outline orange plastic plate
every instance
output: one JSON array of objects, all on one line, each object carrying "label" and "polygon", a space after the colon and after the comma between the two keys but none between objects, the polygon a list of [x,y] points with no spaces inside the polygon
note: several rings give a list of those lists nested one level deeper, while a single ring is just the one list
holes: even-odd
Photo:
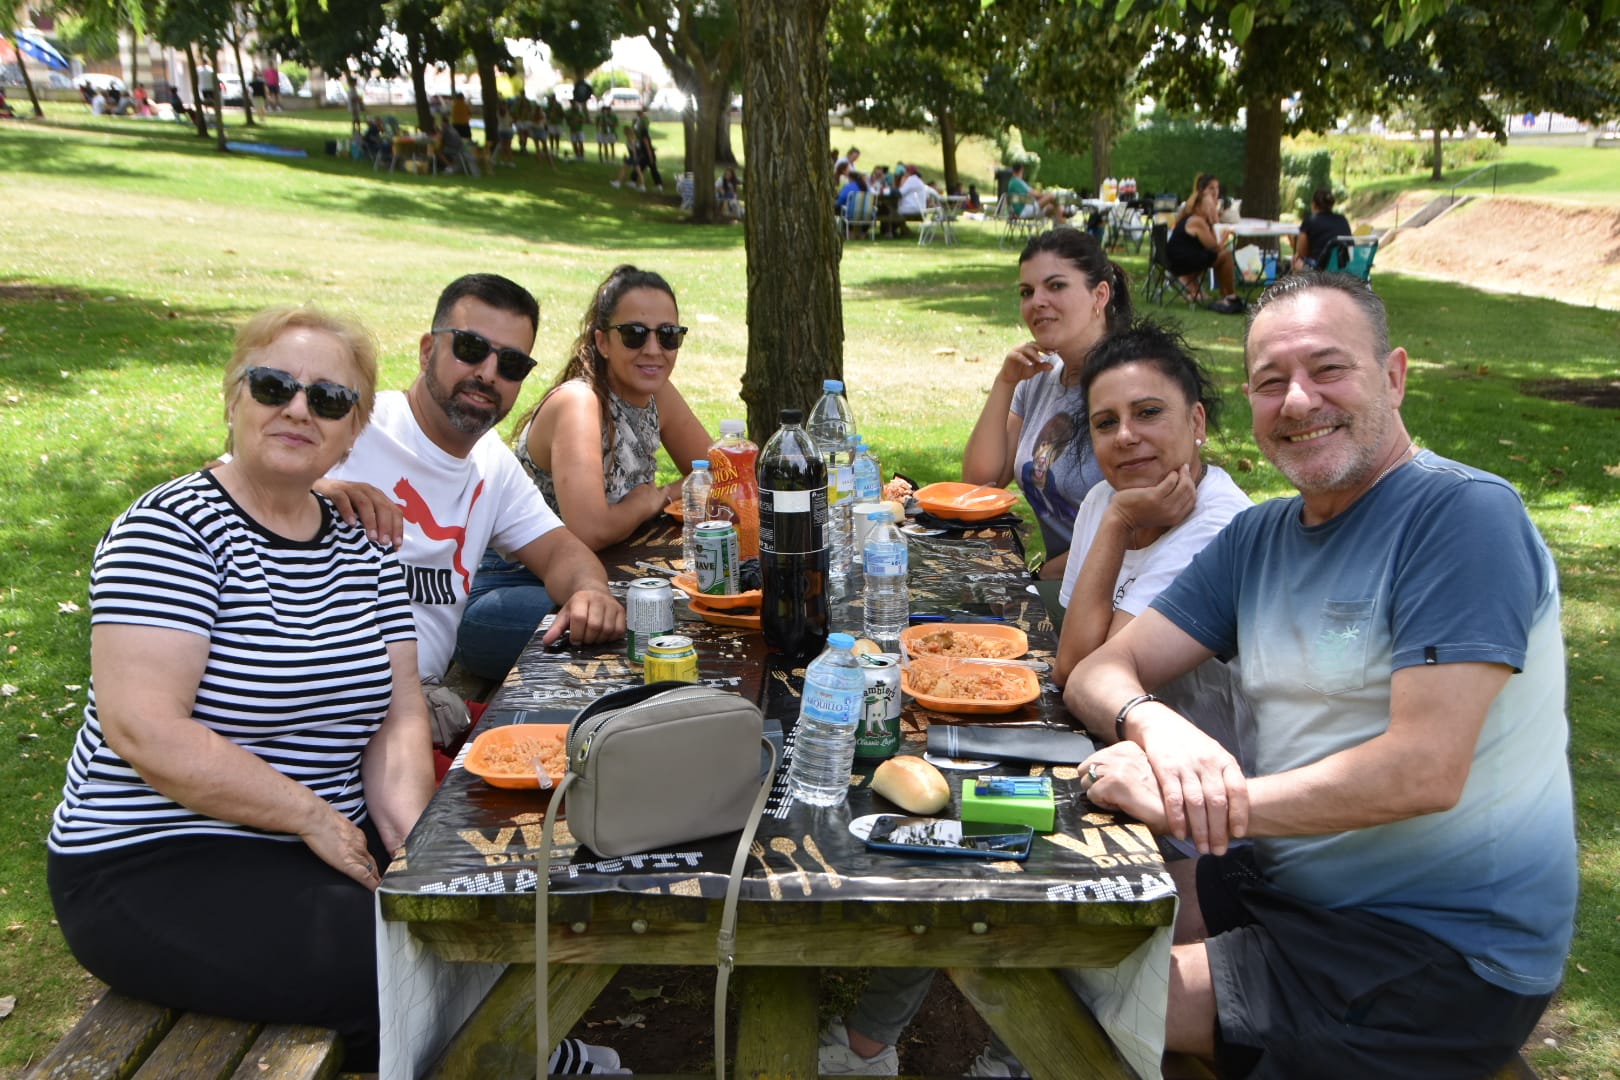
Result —
[{"label": "orange plastic plate", "polygon": [[939,517],[970,521],[984,520],[1004,514],[1016,501],[1016,495],[1004,489],[960,482],[942,482],[928,485],[915,493],[914,497],[923,509]]},{"label": "orange plastic plate", "polygon": [[[1013,666],[996,666],[936,657],[913,657],[909,662],[909,668],[902,671],[902,690],[924,706],[938,711],[970,715],[990,715],[1012,712],[1037,699],[1042,693],[1039,678],[1034,670]],[[1022,687],[1013,697],[1003,700],[988,700],[973,698],[937,697],[931,694],[922,693],[913,688],[911,676],[913,671],[941,667],[947,671],[969,669],[1009,673]]]},{"label": "orange plastic plate", "polygon": [[1023,656],[1028,650],[1028,639],[1024,631],[1018,627],[995,623],[966,623],[926,622],[908,627],[900,635],[901,646],[910,656],[938,655],[919,650],[918,643],[924,638],[942,631],[950,631],[961,634],[973,635],[993,641],[1010,643],[1014,650],[1008,656],[991,658],[1011,659]]},{"label": "orange plastic plate", "polygon": [[565,755],[556,760],[562,763],[559,769],[555,763],[548,769],[554,786],[562,781],[566,765],[565,750],[568,724],[511,724],[483,731],[476,738],[464,761],[464,768],[496,787],[538,789],[539,782],[530,757],[537,753],[545,757],[548,751],[561,751]]}]

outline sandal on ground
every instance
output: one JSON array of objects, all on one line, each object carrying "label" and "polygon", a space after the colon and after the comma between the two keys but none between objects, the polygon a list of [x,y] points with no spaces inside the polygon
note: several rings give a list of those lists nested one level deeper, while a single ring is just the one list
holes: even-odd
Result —
[{"label": "sandal on ground", "polygon": [[619,1055],[610,1047],[592,1044],[573,1038],[569,1038],[562,1041],[553,1052],[548,1061],[546,1072],[551,1075],[631,1075],[631,1070],[621,1067]]}]

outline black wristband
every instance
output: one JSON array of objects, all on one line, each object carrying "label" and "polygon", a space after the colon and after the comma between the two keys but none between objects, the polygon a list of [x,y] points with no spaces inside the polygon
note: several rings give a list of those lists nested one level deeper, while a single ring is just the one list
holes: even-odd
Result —
[{"label": "black wristband", "polygon": [[1125,741],[1124,725],[1131,710],[1142,703],[1149,702],[1156,702],[1161,700],[1151,693],[1143,693],[1129,700],[1119,711],[1116,716],[1115,723],[1116,741]]}]

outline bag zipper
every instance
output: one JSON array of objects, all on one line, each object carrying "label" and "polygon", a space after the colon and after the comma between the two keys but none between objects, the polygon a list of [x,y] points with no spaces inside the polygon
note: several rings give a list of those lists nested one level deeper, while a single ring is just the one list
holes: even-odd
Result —
[{"label": "bag zipper", "polygon": [[[600,716],[589,719],[595,723],[582,735],[582,740],[573,755],[577,772],[583,774],[585,766],[589,758],[590,750],[596,736],[607,722],[622,717],[631,715],[642,709],[655,703],[668,694],[677,694],[685,692],[681,689],[675,689],[605,713]],[[703,689],[701,686],[693,689]]]}]

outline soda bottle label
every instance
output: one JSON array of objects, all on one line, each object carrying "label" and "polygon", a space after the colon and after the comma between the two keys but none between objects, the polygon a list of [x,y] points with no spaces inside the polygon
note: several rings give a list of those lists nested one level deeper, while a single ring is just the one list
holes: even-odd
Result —
[{"label": "soda bottle label", "polygon": [[784,490],[760,489],[760,547],[776,554],[804,554],[818,551],[825,547],[825,532],[827,520],[827,487],[808,490]]}]

